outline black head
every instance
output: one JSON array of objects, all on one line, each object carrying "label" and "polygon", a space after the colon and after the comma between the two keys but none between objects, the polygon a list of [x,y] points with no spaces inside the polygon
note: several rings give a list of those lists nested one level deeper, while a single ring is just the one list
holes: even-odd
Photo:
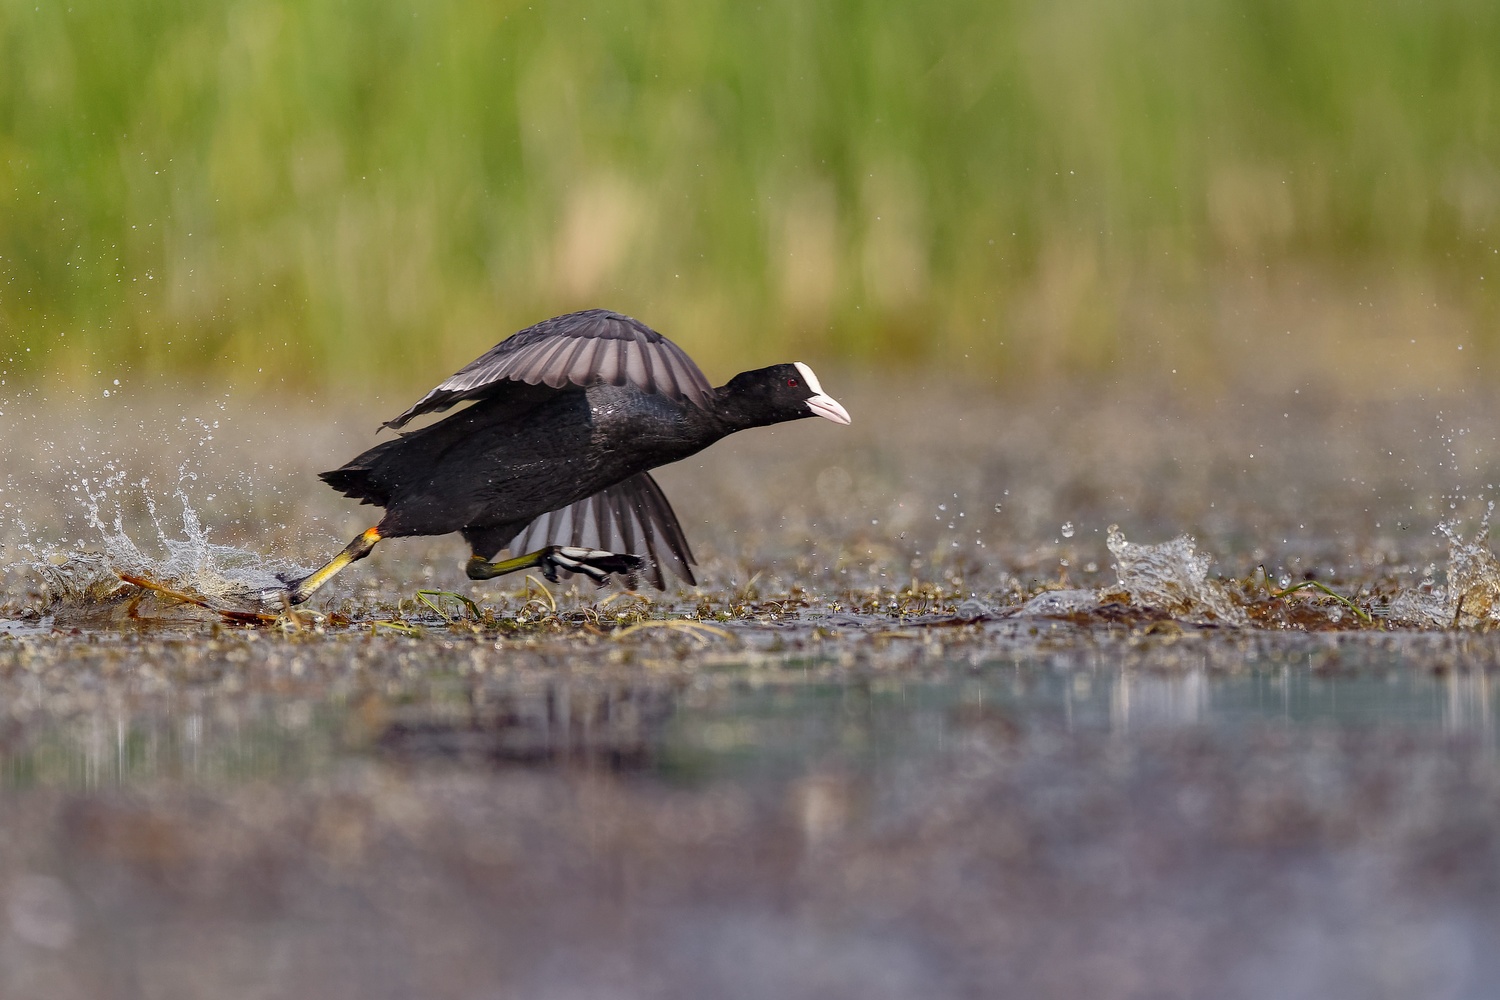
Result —
[{"label": "black head", "polygon": [[797,362],[777,365],[736,375],[720,392],[721,398],[748,426],[763,425],[818,415],[841,425],[851,423],[849,414],[836,400],[824,393],[815,374],[807,365]]}]

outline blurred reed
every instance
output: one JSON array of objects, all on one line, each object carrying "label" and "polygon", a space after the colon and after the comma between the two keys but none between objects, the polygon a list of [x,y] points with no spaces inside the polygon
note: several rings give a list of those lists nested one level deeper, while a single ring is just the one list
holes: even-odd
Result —
[{"label": "blurred reed", "polygon": [[950,359],[974,371],[1028,374],[1116,365],[1142,355],[1211,372],[1268,349],[1260,338],[1224,338],[1224,315],[1239,312],[1336,359],[1373,325],[1394,345],[1415,325],[1500,348],[1500,227],[1500,7],[1491,0],[946,0],[663,0],[617,5],[479,0],[0,0],[0,367],[15,374],[214,370],[214,378],[319,385],[377,379],[422,386],[523,324],[573,308],[602,304],[638,315],[685,344],[715,377],[788,354],[877,366]]}]

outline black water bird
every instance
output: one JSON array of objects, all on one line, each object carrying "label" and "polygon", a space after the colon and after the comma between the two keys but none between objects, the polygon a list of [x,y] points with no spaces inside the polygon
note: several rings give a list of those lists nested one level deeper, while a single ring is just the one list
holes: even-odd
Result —
[{"label": "black water bird", "polygon": [[[744,372],[716,389],[681,348],[635,319],[605,310],[591,310],[554,317],[514,334],[436,387],[409,409],[383,426],[398,430],[419,415],[444,411],[462,401],[474,401],[467,409],[378,445],[320,478],[345,495],[385,509],[385,516],[320,569],[289,585],[283,596],[299,604],[351,562],[364,558],[383,538],[460,532],[473,550],[466,573],[476,581],[536,566],[554,581],[558,571],[583,574],[601,583],[611,574],[645,572],[656,587],[664,587],[664,567],[692,585],[692,553],[669,503],[647,470],[690,456],[734,431],[812,416],[849,424],[848,411],[824,392],[810,367],[798,362]],[[494,561],[503,548],[515,554],[510,560]]]}]

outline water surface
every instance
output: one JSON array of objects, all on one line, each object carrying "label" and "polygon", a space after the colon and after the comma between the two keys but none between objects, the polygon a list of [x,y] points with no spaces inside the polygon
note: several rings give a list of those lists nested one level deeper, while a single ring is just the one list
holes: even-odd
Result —
[{"label": "water surface", "polygon": [[[3,997],[418,996],[1487,997],[1500,969],[1500,758],[1495,741],[1494,561],[1481,528],[1494,471],[1482,446],[1458,457],[1421,407],[1349,411],[1278,399],[1208,414],[1081,398],[1049,406],[872,393],[863,412],[888,412],[882,427],[827,439],[795,426],[743,441],[662,475],[701,560],[702,587],[639,595],[513,580],[465,583],[462,546],[445,539],[384,545],[298,617],[250,628],[121,584],[121,566],[209,595],[319,562],[366,525],[312,478],[348,455],[376,421],[306,422],[295,443],[280,422],[226,413],[215,432],[118,436],[36,413],[35,433],[6,443],[5,589],[0,604],[0,989]],[[450,599],[418,600],[418,589],[455,590],[478,601],[478,619]],[[1469,441],[1491,435],[1476,404]]]}]

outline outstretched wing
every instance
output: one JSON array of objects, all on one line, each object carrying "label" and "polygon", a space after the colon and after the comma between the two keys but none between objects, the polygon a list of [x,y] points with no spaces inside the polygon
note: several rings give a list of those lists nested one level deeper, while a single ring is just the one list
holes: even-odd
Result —
[{"label": "outstretched wing", "polygon": [[647,579],[658,589],[665,589],[664,567],[690,585],[697,584],[691,568],[693,555],[667,498],[651,476],[643,472],[601,492],[535,519],[506,544],[513,554],[529,553],[548,545],[571,545],[639,556],[646,560]]},{"label": "outstretched wing", "polygon": [[712,390],[706,377],[688,355],[665,337],[633,318],[599,308],[552,318],[514,334],[433,389],[407,411],[384,425],[398,429],[417,415],[445,410],[459,401],[485,396],[507,381],[560,388],[568,384],[583,386],[600,382],[617,386],[628,384],[704,408]]}]

